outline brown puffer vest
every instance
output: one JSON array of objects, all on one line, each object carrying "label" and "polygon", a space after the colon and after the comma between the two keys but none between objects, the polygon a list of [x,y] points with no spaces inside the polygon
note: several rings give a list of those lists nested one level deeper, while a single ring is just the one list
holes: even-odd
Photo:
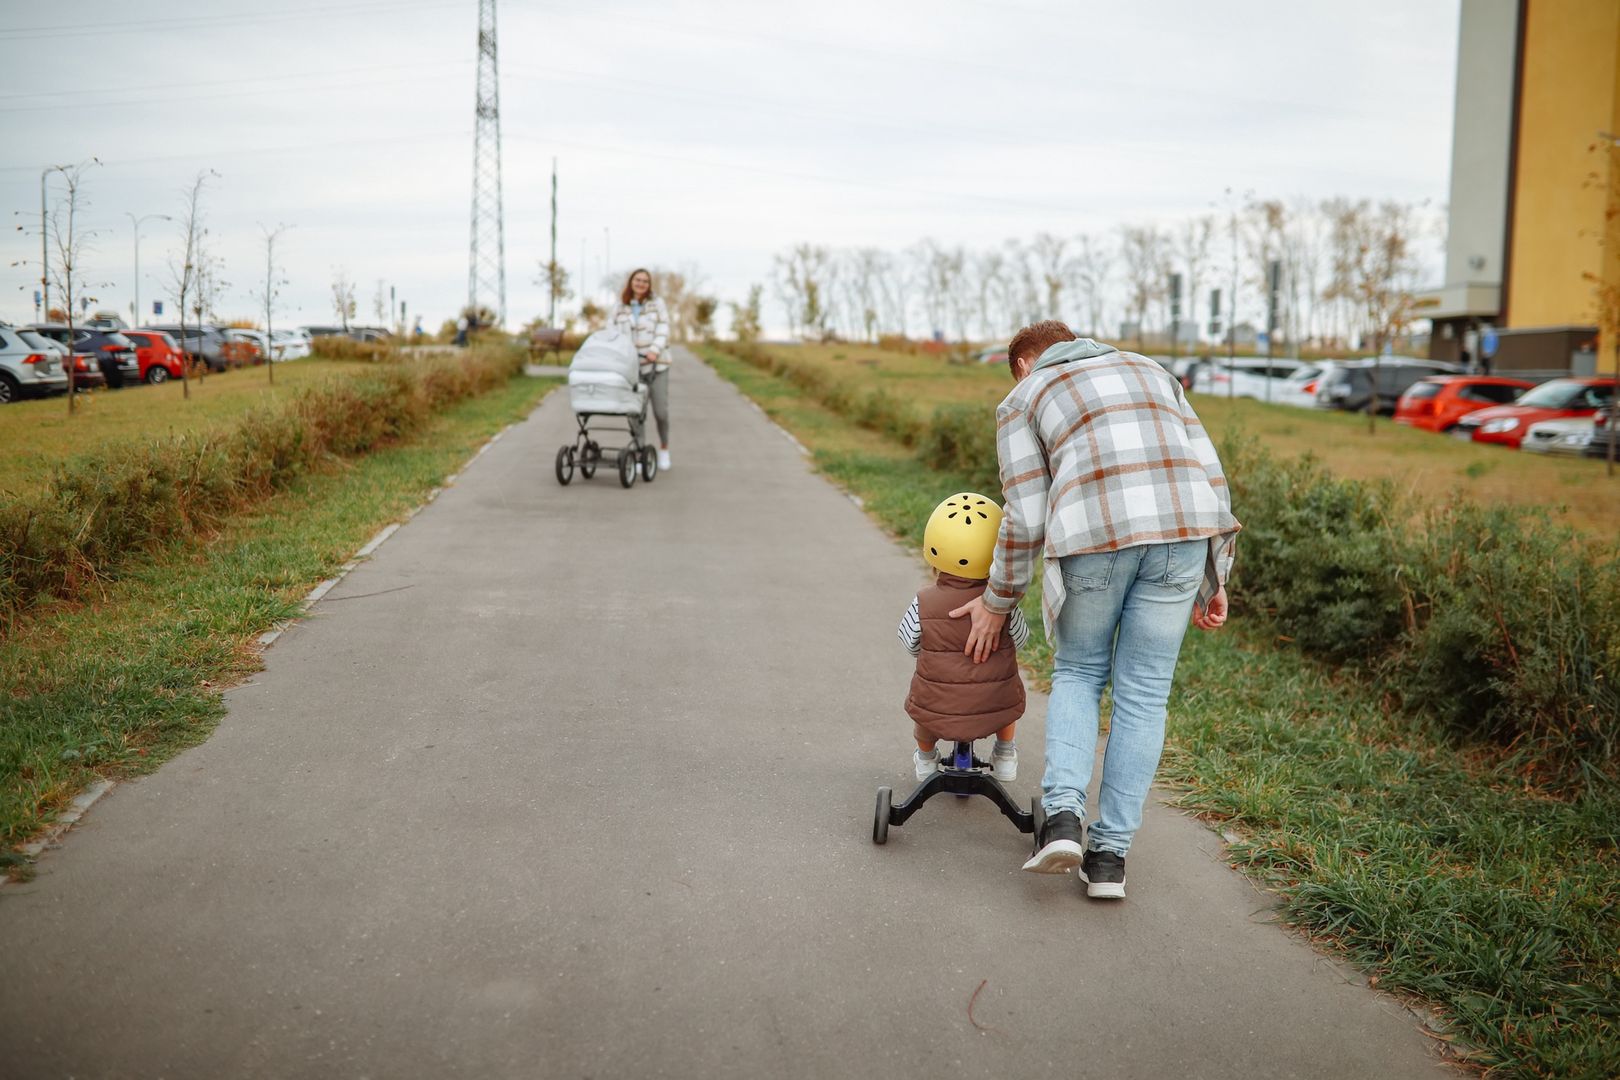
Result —
[{"label": "brown puffer vest", "polygon": [[951,618],[948,613],[982,594],[987,583],[940,572],[934,585],[923,588],[918,595],[922,648],[904,708],[920,728],[939,740],[982,739],[1021,718],[1025,705],[1025,692],[1016,662],[1016,651],[1008,631],[1004,625],[997,648],[982,665],[964,653],[971,625],[969,617]]}]

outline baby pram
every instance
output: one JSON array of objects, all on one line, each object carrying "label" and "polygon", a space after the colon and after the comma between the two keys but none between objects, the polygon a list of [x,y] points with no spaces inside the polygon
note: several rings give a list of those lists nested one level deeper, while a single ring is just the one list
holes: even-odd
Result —
[{"label": "baby pram", "polygon": [[[631,488],[639,474],[650,483],[658,473],[655,447],[643,441],[648,407],[649,388],[642,376],[642,364],[630,334],[614,327],[591,334],[582,344],[570,363],[568,378],[569,401],[579,428],[574,442],[560,447],[555,462],[556,478],[561,485],[570,484],[576,468],[587,479],[592,477],[605,454],[613,453],[622,487]],[[611,431],[628,430],[629,444],[622,447],[603,447],[595,440],[591,425],[594,419],[600,425],[604,417],[624,422],[627,428],[606,428]]]}]

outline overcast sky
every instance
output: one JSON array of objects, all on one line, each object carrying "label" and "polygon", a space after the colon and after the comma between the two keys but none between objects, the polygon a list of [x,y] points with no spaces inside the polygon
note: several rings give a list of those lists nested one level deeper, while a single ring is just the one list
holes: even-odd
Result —
[{"label": "overcast sky", "polygon": [[[980,248],[1038,232],[1109,231],[1126,222],[1170,222],[1218,203],[1227,188],[1264,196],[1333,195],[1445,202],[1448,179],[1458,0],[1148,0],[1130,4],[1069,0],[781,3],[499,0],[499,32],[509,322],[515,326],[545,308],[536,273],[548,254],[550,159],[560,165],[559,261],[594,285],[608,268],[697,266],[708,290],[732,300],[769,275],[772,255],[797,241],[902,248],[926,236]],[[203,168],[218,171],[205,195],[212,241],[230,283],[220,315],[253,314],[249,292],[264,275],[259,225],[292,224],[277,249],[288,280],[278,319],[331,322],[330,282],[339,266],[358,282],[363,321],[380,279],[434,328],[466,300],[478,0],[336,0],[274,7],[255,0],[86,0],[54,5],[0,0],[1,205],[11,213],[0,270],[0,318],[30,320],[37,272],[40,170],[99,157],[84,179],[93,239],[87,275],[104,305],[127,313],[133,292],[131,212],[179,214],[181,188]],[[165,296],[176,227],[158,219],[142,227],[141,305]]]}]

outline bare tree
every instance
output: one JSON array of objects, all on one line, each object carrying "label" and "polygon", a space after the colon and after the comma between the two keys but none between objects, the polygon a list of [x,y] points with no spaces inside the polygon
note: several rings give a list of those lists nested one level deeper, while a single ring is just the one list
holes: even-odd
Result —
[{"label": "bare tree", "polygon": [[84,294],[85,286],[83,261],[95,233],[82,227],[79,218],[89,205],[83,190],[83,173],[91,165],[100,163],[93,159],[87,163],[69,166],[57,166],[49,171],[61,174],[65,188],[58,197],[55,211],[50,214],[47,228],[56,257],[55,262],[49,269],[49,276],[64,299],[63,309],[67,326],[68,411],[70,415],[76,410],[77,362],[73,344],[75,335],[75,299],[82,305],[93,299]]},{"label": "bare tree", "polygon": [[287,283],[275,261],[275,242],[291,226],[279,223],[273,230],[259,224],[264,238],[266,258],[264,283],[261,290],[256,290],[254,296],[262,303],[264,312],[265,360],[268,382],[273,385],[274,360],[273,317],[281,286]]},{"label": "bare tree", "polygon": [[831,252],[824,246],[801,243],[775,258],[774,282],[788,314],[790,333],[796,336],[821,336],[825,334],[826,317],[827,276],[830,270]]},{"label": "bare tree", "polygon": [[[203,191],[208,179],[219,175],[212,170],[200,170],[188,187],[181,191],[182,211],[177,220],[180,228],[181,248],[177,261],[172,256],[169,262],[170,286],[174,295],[181,336],[183,397],[189,398],[189,377],[193,364],[192,358],[185,350],[187,312],[198,287],[204,244],[207,232],[203,202]],[[204,360],[198,370],[200,375],[207,366],[202,354],[203,341],[199,330],[197,342],[198,360]]]},{"label": "bare tree", "polygon": [[[1617,445],[1620,441],[1620,284],[1588,269],[1582,277],[1593,285],[1593,300],[1601,344],[1614,367],[1614,393],[1605,418],[1607,475],[1613,477],[1615,470]],[[1605,192],[1603,223],[1599,246],[1606,259],[1612,260],[1620,249],[1620,137],[1602,132],[1587,152],[1600,160],[1584,181],[1582,186],[1603,188]]]},{"label": "bare tree", "polygon": [[339,267],[334,269],[334,277],[331,287],[333,309],[345,334],[349,329],[349,320],[355,316],[357,308],[355,293],[355,283],[349,279],[345,268]]},{"label": "bare tree", "polygon": [[762,332],[762,300],[763,286],[754,283],[749,289],[748,300],[743,304],[732,303],[732,318],[731,329],[736,340],[743,343],[751,343],[758,340]]},{"label": "bare tree", "polygon": [[[1185,221],[1176,236],[1178,257],[1185,268],[1187,295],[1184,311],[1196,313],[1199,289],[1208,268],[1214,227],[1213,215],[1205,214],[1195,216]],[[1172,327],[1172,336],[1179,336],[1179,327]],[[1196,353],[1196,335],[1192,344]]]},{"label": "bare tree", "polygon": [[[572,294],[568,287],[569,275],[566,269],[555,260],[540,263],[539,275],[535,283],[544,286],[550,305],[550,310],[554,313],[559,303],[570,298]],[[548,317],[548,324],[553,316]]]},{"label": "bare tree", "polygon": [[389,310],[391,305],[388,299],[386,285],[384,279],[377,279],[373,300],[373,311],[379,327],[386,325],[388,321]]},{"label": "bare tree", "polygon": [[855,250],[848,257],[848,272],[845,277],[853,305],[857,310],[861,332],[865,340],[875,341],[881,316],[880,309],[884,275],[889,272],[889,261],[887,255],[879,249],[868,247]]},{"label": "bare tree", "polygon": [[1028,250],[1045,291],[1043,315],[1048,318],[1062,320],[1062,293],[1066,276],[1065,257],[1069,240],[1049,233],[1043,232],[1036,235],[1029,246]]},{"label": "bare tree", "polygon": [[1378,407],[1378,357],[1412,319],[1412,292],[1419,267],[1410,247],[1414,206],[1389,199],[1375,206],[1364,200],[1343,205],[1334,226],[1336,240],[1342,236],[1342,260],[1336,263],[1330,293],[1345,298],[1355,309],[1371,340],[1375,361],[1373,393],[1369,405],[1369,430],[1373,430]]},{"label": "bare tree", "polygon": [[1157,225],[1123,226],[1121,233],[1121,253],[1128,292],[1128,305],[1136,320],[1136,341],[1139,352],[1144,346],[1145,325],[1149,308],[1162,300],[1167,294],[1165,241]]},{"label": "bare tree", "polygon": [[1107,290],[1111,281],[1114,257],[1112,251],[1100,240],[1088,234],[1080,234],[1075,240],[1077,252],[1071,263],[1071,272],[1082,303],[1082,313],[1088,324],[1088,333],[1093,336],[1102,335]]},{"label": "bare tree", "polygon": [[687,264],[682,270],[654,269],[650,271],[654,295],[662,298],[670,323],[670,337],[675,340],[685,340],[692,332],[696,324],[696,306],[702,281],[702,274],[694,264]]},{"label": "bare tree", "polygon": [[971,261],[972,277],[975,284],[975,298],[980,334],[987,339],[999,336],[1009,329],[1005,324],[1004,311],[999,309],[999,304],[1005,298],[1007,261],[1004,252],[993,248],[974,257]]}]

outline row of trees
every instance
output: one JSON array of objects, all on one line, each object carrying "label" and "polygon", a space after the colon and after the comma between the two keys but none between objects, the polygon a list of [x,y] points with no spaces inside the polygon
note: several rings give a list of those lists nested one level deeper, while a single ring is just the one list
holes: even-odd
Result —
[{"label": "row of trees", "polygon": [[[874,340],[881,334],[995,341],[1027,322],[1055,317],[1101,336],[1129,327],[1137,338],[1169,338],[1174,308],[1183,345],[1200,336],[1219,341],[1238,322],[1264,326],[1274,313],[1276,334],[1287,346],[1378,347],[1405,328],[1411,317],[1410,296],[1425,268],[1421,254],[1441,239],[1441,217],[1423,204],[1333,198],[1321,200],[1229,199],[1227,209],[1175,221],[1127,224],[1112,232],[1065,235],[1046,232],[979,251],[926,238],[899,252],[872,247],[839,249],[800,243],[776,256],[770,283],[793,336]],[[1205,314],[1209,325],[1185,326]]]}]

